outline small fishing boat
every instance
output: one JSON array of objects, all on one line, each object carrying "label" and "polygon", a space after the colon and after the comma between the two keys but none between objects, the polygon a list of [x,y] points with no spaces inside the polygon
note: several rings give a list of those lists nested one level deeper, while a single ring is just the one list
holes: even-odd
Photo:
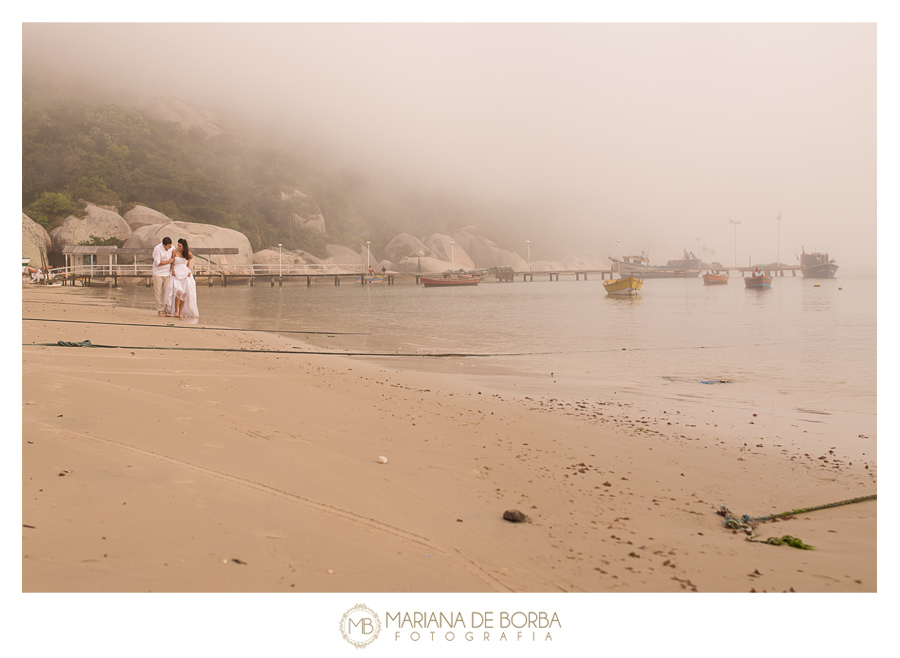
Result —
[{"label": "small fishing boat", "polygon": [[474,276],[458,275],[456,276],[446,276],[442,278],[437,278],[421,277],[421,281],[424,287],[448,287],[471,286],[476,286],[483,278],[479,276]]},{"label": "small fishing boat", "polygon": [[613,279],[603,282],[604,288],[607,294],[611,296],[635,296],[639,294],[643,281],[634,275],[631,275],[625,278]]},{"label": "small fishing boat", "polygon": [[762,289],[770,288],[772,283],[772,277],[766,275],[761,271],[758,270],[750,276],[744,278],[745,285],[747,288]]},{"label": "small fishing boat", "polygon": [[727,271],[723,274],[717,270],[703,274],[703,281],[705,285],[715,285],[726,284],[728,283],[729,275]]},{"label": "small fishing boat", "polygon": [[[380,283],[384,281],[384,277],[378,276],[365,276],[365,283]],[[356,279],[357,283],[363,282],[361,277],[357,276]]]}]

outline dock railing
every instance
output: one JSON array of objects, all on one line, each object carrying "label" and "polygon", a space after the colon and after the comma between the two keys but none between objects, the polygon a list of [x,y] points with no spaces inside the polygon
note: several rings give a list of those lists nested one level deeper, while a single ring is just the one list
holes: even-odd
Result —
[{"label": "dock railing", "polygon": [[[281,276],[285,277],[296,276],[361,275],[367,270],[362,264],[214,264],[202,263],[193,267],[193,276]],[[52,280],[56,278],[65,279],[87,277],[93,278],[114,277],[152,277],[152,264],[133,264],[114,264],[74,265],[50,269],[48,278]]]}]

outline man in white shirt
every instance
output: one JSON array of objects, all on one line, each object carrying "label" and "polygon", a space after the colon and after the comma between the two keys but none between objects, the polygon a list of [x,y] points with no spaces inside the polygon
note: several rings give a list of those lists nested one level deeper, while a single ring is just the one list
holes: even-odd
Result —
[{"label": "man in white shirt", "polygon": [[170,316],[165,307],[165,294],[171,272],[171,264],[174,260],[173,253],[172,240],[168,237],[164,237],[161,243],[154,248],[153,253],[152,279],[156,304],[159,316]]}]

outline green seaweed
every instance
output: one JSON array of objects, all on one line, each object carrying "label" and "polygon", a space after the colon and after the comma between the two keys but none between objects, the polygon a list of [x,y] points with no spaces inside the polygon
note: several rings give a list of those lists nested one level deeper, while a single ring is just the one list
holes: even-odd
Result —
[{"label": "green seaweed", "polygon": [[814,550],[813,546],[805,544],[801,539],[789,535],[785,535],[780,538],[776,537],[769,537],[765,543],[773,545],[779,545],[786,544],[795,548],[806,550]]}]

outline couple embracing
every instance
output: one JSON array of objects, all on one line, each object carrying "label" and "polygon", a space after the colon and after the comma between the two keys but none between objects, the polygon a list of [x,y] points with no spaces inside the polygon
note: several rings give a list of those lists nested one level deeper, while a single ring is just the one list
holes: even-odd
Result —
[{"label": "couple embracing", "polygon": [[173,250],[171,238],[165,236],[161,243],[154,248],[153,257],[152,278],[156,303],[159,316],[190,317],[200,317],[197,306],[196,283],[192,274],[191,263],[193,256],[185,239],[179,239],[177,245]]}]

